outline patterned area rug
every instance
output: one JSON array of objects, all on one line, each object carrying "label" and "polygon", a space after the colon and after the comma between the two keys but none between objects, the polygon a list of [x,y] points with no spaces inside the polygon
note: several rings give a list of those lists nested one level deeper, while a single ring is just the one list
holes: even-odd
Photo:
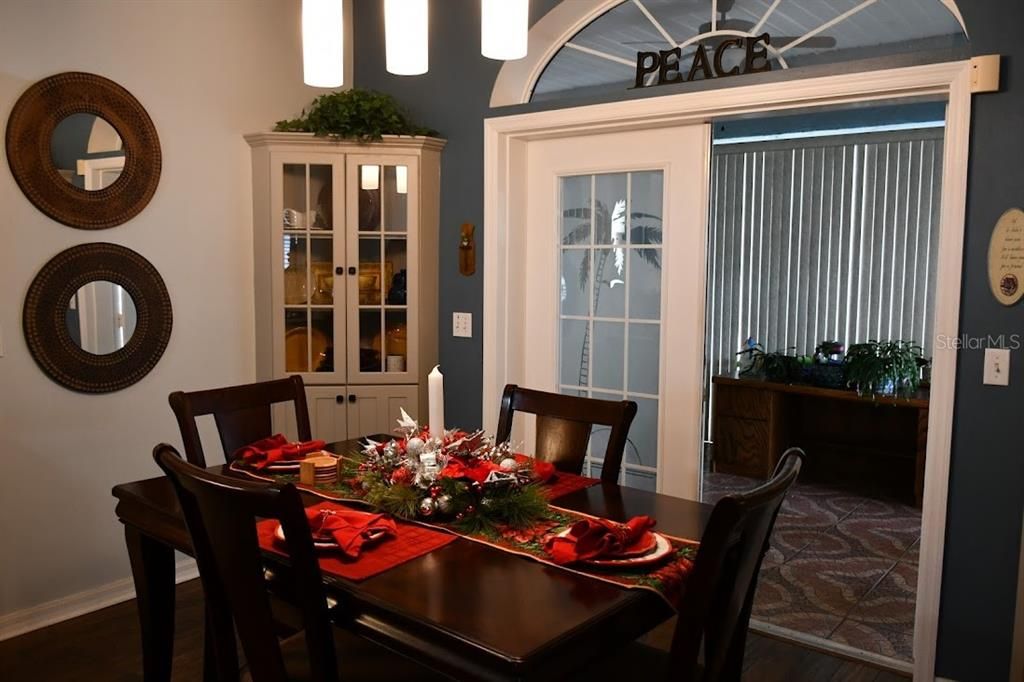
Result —
[{"label": "patterned area rug", "polygon": [[[798,483],[789,493],[777,521],[769,551],[762,566],[753,613],[757,620],[898,660],[911,662],[921,520],[920,510],[901,503],[869,498],[857,493],[832,486]],[[714,502],[726,493],[749,489],[759,483],[753,479],[720,473],[705,474],[705,501]]]}]

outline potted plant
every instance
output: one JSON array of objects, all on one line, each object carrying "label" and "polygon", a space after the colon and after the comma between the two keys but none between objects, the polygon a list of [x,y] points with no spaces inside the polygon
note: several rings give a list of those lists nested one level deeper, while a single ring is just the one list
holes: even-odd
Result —
[{"label": "potted plant", "polygon": [[741,363],[740,376],[758,376],[773,382],[788,383],[799,380],[801,368],[801,361],[799,357],[785,352],[774,352],[766,353],[761,344],[748,341],[747,347],[737,353],[740,357],[745,356]]},{"label": "potted plant", "polygon": [[438,136],[438,132],[413,122],[392,96],[374,91],[353,88],[348,90],[321,95],[315,99],[299,118],[277,122],[275,132],[311,132],[319,136],[358,140],[362,142],[381,140],[383,135]]},{"label": "potted plant", "polygon": [[847,352],[845,362],[846,378],[848,385],[856,389],[859,394],[886,395],[910,395],[916,392],[920,385],[921,367],[926,364],[921,346],[913,342],[900,340],[881,342],[872,340],[865,343],[853,344]]}]

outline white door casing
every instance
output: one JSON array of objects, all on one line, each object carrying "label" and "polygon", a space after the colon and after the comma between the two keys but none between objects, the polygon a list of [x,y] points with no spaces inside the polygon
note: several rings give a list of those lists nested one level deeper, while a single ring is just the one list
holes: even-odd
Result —
[{"label": "white door casing", "polygon": [[[518,227],[523,224],[527,152],[529,141],[603,132],[661,128],[710,121],[718,117],[920,97],[938,97],[948,99],[943,165],[943,179],[934,334],[954,338],[958,335],[971,108],[970,63],[963,61],[810,78],[783,83],[765,83],[485,119],[484,290],[484,354],[483,401],[484,429],[496,428],[497,406],[504,383],[522,369],[515,347],[514,324],[523,313],[516,296],[509,296],[523,277],[523,244]],[[930,402],[928,440],[914,642],[914,679],[925,682],[934,679],[948,490],[957,357],[951,345],[934,353]]]}]

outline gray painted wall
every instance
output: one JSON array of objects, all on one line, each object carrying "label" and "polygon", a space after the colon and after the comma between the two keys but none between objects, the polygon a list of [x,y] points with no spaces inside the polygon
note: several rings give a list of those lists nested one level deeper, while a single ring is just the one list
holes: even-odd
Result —
[{"label": "gray painted wall", "polygon": [[[1019,426],[1024,398],[1024,354],[1013,353],[1010,388],[982,387],[982,351],[965,349],[960,356],[937,674],[964,681],[1006,679],[1010,657],[1024,478]],[[479,3],[474,0],[436,0],[432,3],[430,72],[422,77],[398,77],[385,73],[381,2],[356,3],[355,13],[356,56],[355,84],[393,94],[423,123],[439,130],[450,140],[444,155],[441,208],[441,361],[446,374],[447,407],[452,422],[470,429],[480,424],[482,352],[482,262],[473,278],[458,275],[456,253],[460,222],[482,223],[483,117],[539,107],[528,106],[491,112],[487,102],[500,65],[479,55]],[[1024,22],[1024,4],[985,0],[959,3],[971,37],[971,54],[1004,54],[1003,92],[975,98],[966,238],[961,332],[970,336],[1024,335],[1024,307],[1003,308],[990,296],[986,272],[987,247],[993,224],[1007,207],[1024,205],[1024,134],[1024,70],[1016,68],[1016,58],[1024,58],[1024,46],[1017,35]],[[457,309],[474,313],[474,339],[454,339],[449,334],[451,313]],[[533,21],[558,3],[554,0],[535,0],[530,4]],[[824,70],[847,71],[852,65],[808,68],[803,75]],[[747,78],[776,82],[786,76],[775,73]],[[486,236],[478,230],[478,254]],[[700,89],[718,84],[683,85]],[[651,96],[634,92],[623,97]],[[676,91],[665,87],[657,95]]]}]

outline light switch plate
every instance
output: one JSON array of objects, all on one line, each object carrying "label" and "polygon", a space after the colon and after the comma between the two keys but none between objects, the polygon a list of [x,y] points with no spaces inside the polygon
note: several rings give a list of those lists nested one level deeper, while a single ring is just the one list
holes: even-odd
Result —
[{"label": "light switch plate", "polygon": [[463,312],[453,312],[453,328],[452,333],[454,337],[465,338],[472,338],[472,314]]},{"label": "light switch plate", "polygon": [[1009,378],[1010,349],[988,348],[985,351],[983,384],[990,385],[1009,386]]}]

